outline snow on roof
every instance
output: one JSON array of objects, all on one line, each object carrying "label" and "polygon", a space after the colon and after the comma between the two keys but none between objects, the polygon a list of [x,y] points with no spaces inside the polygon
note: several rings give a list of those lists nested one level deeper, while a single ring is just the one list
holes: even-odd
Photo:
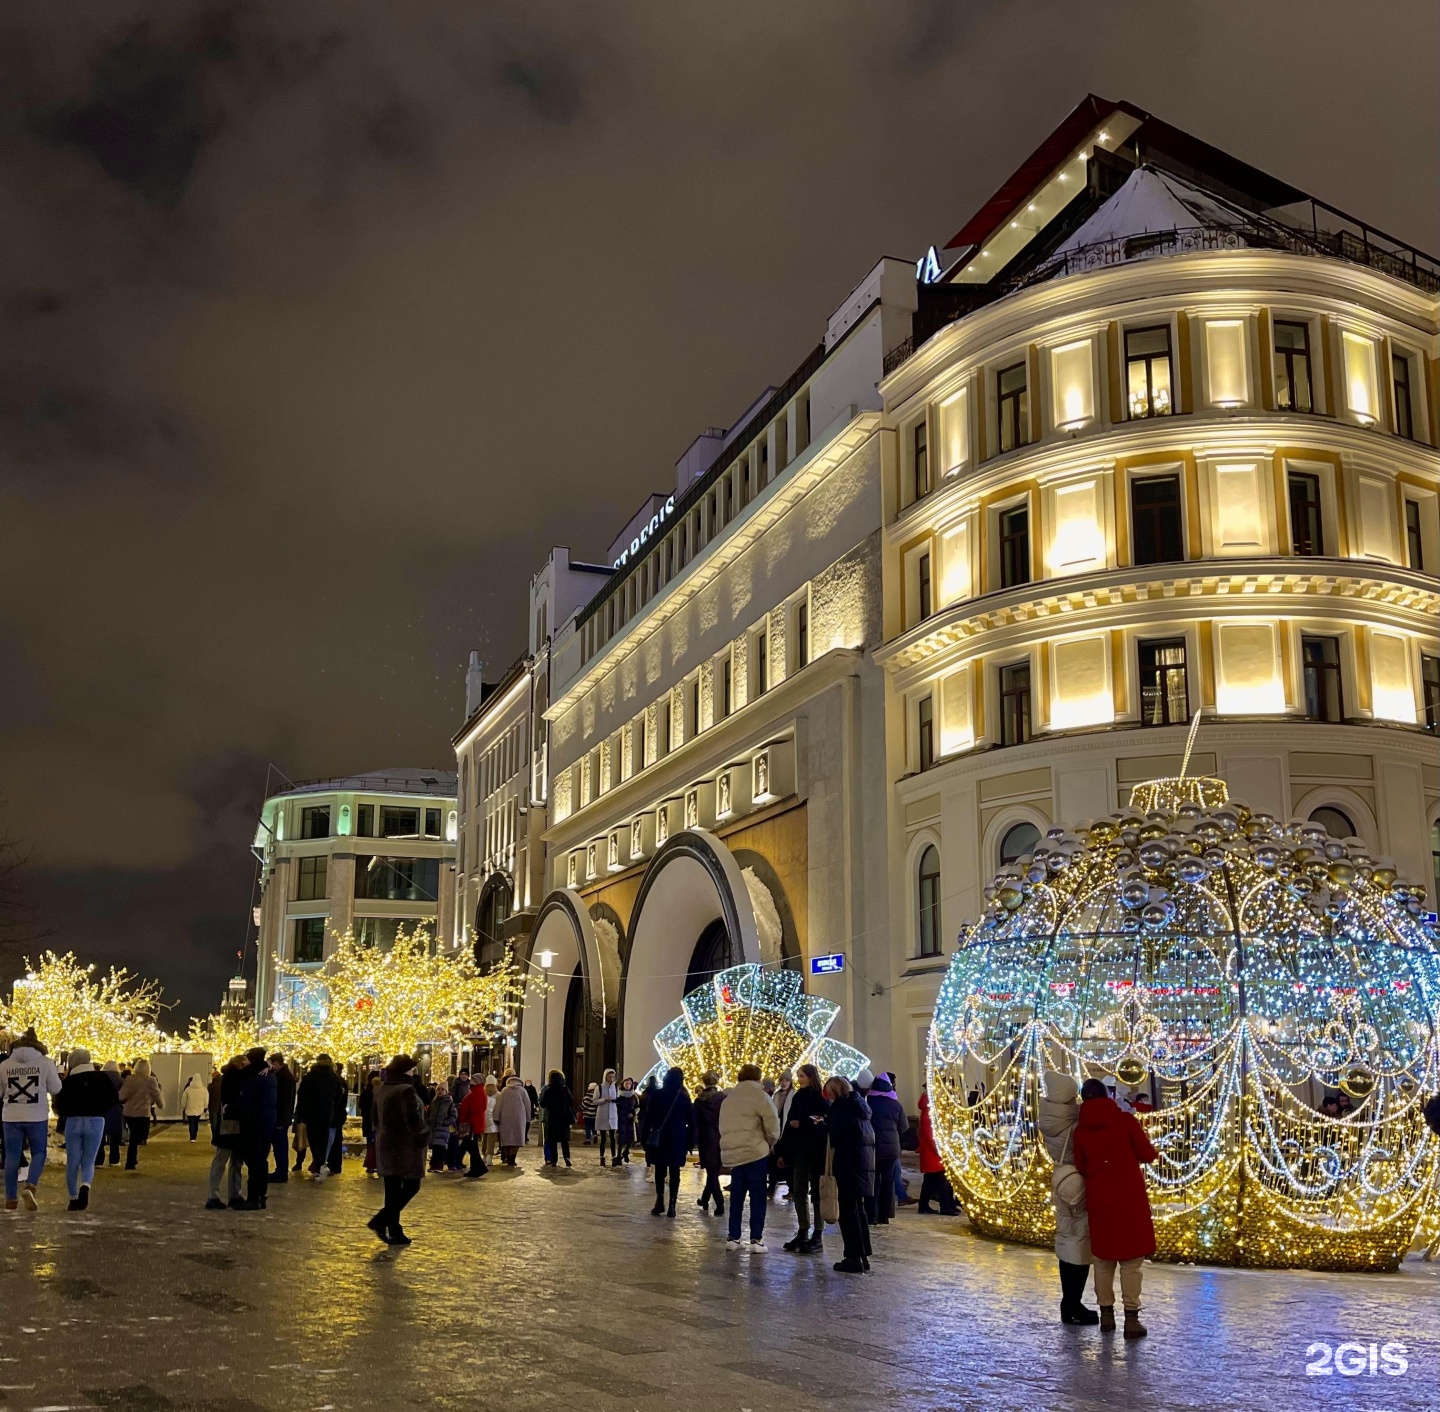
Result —
[{"label": "snow on roof", "polygon": [[1148,167],[1138,167],[1118,190],[1053,252],[1053,258],[1109,241],[1140,235],[1204,226],[1241,227],[1244,221],[1238,212],[1176,176]]}]

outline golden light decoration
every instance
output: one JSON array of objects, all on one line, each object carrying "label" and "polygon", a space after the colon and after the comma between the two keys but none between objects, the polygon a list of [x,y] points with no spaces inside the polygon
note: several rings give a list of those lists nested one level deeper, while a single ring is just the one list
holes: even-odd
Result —
[{"label": "golden light decoration", "polygon": [[0,1026],[18,1035],[30,1027],[53,1054],[59,1055],[79,1046],[88,1049],[98,1064],[110,1059],[129,1061],[168,1048],[169,1040],[156,1021],[163,1004],[161,986],[116,967],[100,975],[93,964],[81,964],[72,951],[62,955],[46,950],[37,966],[26,959],[26,973],[14,983],[10,1005],[0,1004]]},{"label": "golden light decoration", "polygon": [[468,947],[449,955],[436,952],[429,930],[422,925],[410,930],[399,928],[389,949],[363,945],[348,931],[341,936],[322,968],[310,969],[276,961],[279,976],[296,980],[285,1003],[278,1008],[275,1023],[263,1030],[264,1042],[304,1058],[324,1051],[343,1064],[413,1052],[422,1043],[447,1045],[472,1035],[503,1035],[513,1029],[514,1015],[524,994],[524,976],[512,956],[482,973]]},{"label": "golden light decoration", "polygon": [[218,1065],[222,1066],[229,1060],[259,1046],[267,1046],[267,1040],[249,1015],[226,1012],[207,1016],[203,1019],[192,1019],[188,1034],[183,1041],[175,1040],[169,1047],[188,1052],[210,1053]]},{"label": "golden light decoration", "polygon": [[[1359,839],[1335,840],[1317,823],[1279,821],[1229,801],[1221,780],[1183,778],[1137,786],[1130,808],[1072,829],[1057,827],[987,887],[985,917],[964,931],[937,1001],[929,1042],[928,1072],[934,1129],[946,1168],[974,1226],[987,1233],[1042,1245],[1053,1238],[1049,1161],[1036,1131],[1036,1107],[1045,1070],[1144,1084],[1155,1111],[1138,1115],[1160,1155],[1146,1172],[1161,1258],[1249,1266],[1365,1270],[1394,1269],[1415,1240],[1440,1225],[1440,1141],[1426,1129],[1421,1109],[1440,1077],[1440,937],[1423,912],[1423,889],[1397,881],[1393,863],[1371,857]],[[1350,1112],[1320,1111],[1339,1088],[1356,1100]]]},{"label": "golden light decoration", "polygon": [[754,1062],[769,1079],[802,1063],[814,1063],[824,1077],[838,1074],[852,1080],[870,1061],[861,1051],[827,1036],[841,1008],[834,1001],[803,994],[800,974],[792,970],[767,968],[751,963],[720,971],[711,981],[687,994],[682,1001],[682,1015],[665,1026],[653,1039],[659,1061],[642,1079],[653,1077],[659,1082],[670,1067],[681,1067],[691,1093],[699,1092],[704,1072],[718,1072],[722,1089],[734,1086],[740,1065]]}]

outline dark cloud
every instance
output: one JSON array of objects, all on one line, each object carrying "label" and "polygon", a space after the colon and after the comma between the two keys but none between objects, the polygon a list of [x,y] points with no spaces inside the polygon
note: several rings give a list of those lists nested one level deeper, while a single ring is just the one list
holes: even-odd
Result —
[{"label": "dark cloud", "polygon": [[1341,4],[1034,5],[732,1],[722,7],[410,0],[405,5],[117,0],[107,5],[10,7],[0,25],[0,770],[6,797],[0,828],[30,845],[32,890],[63,946],[160,974],[188,1008],[217,1000],[250,906],[252,824],[270,761],[297,778],[406,762],[444,765],[460,714],[466,649],[477,646],[498,672],[521,649],[527,581],[554,543],[595,556],[701,427],[726,421],[799,362],[834,309],[880,254],[911,256],[950,234],[1088,90],[1128,99],[1424,247],[1440,246],[1433,60],[1440,22],[1432,5],[1396,4],[1383,26],[1357,26]]}]

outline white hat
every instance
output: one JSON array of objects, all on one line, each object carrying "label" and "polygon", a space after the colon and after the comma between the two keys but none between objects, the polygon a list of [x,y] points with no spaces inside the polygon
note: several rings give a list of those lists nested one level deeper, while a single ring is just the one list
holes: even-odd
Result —
[{"label": "white hat", "polygon": [[862,1090],[867,1090],[871,1088],[874,1082],[874,1075],[869,1068],[862,1068],[856,1076],[855,1082],[855,1086]]}]

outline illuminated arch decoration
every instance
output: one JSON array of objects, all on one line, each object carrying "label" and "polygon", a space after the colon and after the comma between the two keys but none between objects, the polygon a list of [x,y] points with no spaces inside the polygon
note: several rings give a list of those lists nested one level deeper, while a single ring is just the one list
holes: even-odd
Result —
[{"label": "illuminated arch decoration", "polygon": [[[1371,857],[1359,839],[1336,840],[1309,820],[1287,824],[1229,801],[1221,780],[1182,778],[1138,786],[1128,809],[1073,829],[1051,828],[1032,853],[996,875],[981,922],[965,929],[938,998],[929,1040],[928,1071],[936,1136],[949,1174],[974,1225],[985,1233],[1042,1245],[1053,1239],[1049,1162],[1034,1126],[1044,1071],[1111,1077],[1122,1087],[1148,1089],[1156,1111],[1139,1116],[1161,1157],[1146,1170],[1161,1259],[1251,1266],[1363,1270],[1394,1269],[1418,1235],[1434,1236],[1440,1205],[1440,1142],[1425,1127],[1420,1106],[1436,1090],[1440,992],[1440,938],[1423,913],[1423,889],[1397,881],[1392,862]],[[1324,1093],[1344,1091],[1354,1108],[1338,1118],[1319,1109]]]},{"label": "illuminated arch decoration", "polygon": [[658,1083],[671,1066],[682,1068],[690,1092],[699,1092],[701,1076],[710,1069],[720,1074],[720,1087],[733,1087],[741,1064],[756,1063],[767,1078],[803,1063],[813,1063],[826,1078],[837,1074],[852,1079],[870,1062],[862,1052],[827,1035],[841,1009],[836,1002],[801,993],[801,977],[796,971],[744,964],[717,973],[710,982],[688,993],[682,1001],[683,1014],[662,1028],[653,1041],[659,1060],[644,1077],[655,1077]]}]

